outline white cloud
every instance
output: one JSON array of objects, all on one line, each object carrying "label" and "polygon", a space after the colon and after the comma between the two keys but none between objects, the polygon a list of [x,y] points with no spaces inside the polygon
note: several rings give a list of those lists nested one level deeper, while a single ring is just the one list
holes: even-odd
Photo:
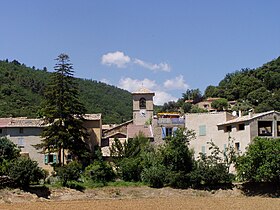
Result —
[{"label": "white cloud", "polygon": [[152,91],[152,90],[156,88],[156,82],[154,80],[150,80],[146,78],[144,80],[140,80],[134,79],[127,77],[128,78],[123,78],[119,81],[119,85],[118,86],[123,89],[127,90],[131,92],[133,92],[139,89],[143,86],[143,87],[147,88]]},{"label": "white cloud", "polygon": [[170,72],[171,70],[171,68],[169,64],[165,63],[154,64],[146,62],[142,60],[135,58],[134,61],[134,63],[138,65],[153,71],[161,71]]},{"label": "white cloud", "polygon": [[155,92],[154,103],[154,104],[158,105],[162,105],[166,102],[173,101],[177,101],[178,99],[167,92],[163,91],[161,87],[153,80],[150,80],[146,78],[142,80],[133,79],[128,77],[126,78],[122,78],[119,82],[118,87],[127,90],[131,92],[133,92],[141,88],[142,86],[154,92]]},{"label": "white cloud", "polygon": [[126,64],[130,63],[131,60],[129,56],[125,55],[123,52],[117,51],[116,52],[108,53],[103,55],[101,59],[101,63],[110,66],[115,65],[119,68],[123,68],[127,65]]},{"label": "white cloud", "polygon": [[155,71],[159,71],[170,72],[171,70],[171,66],[168,64],[164,62],[157,64],[150,63],[137,58],[131,58],[127,55],[124,54],[124,52],[118,51],[114,52],[112,52],[102,55],[101,62],[102,64],[110,66],[116,66],[119,68],[125,68],[127,64],[132,64],[137,65],[150,70]]},{"label": "white cloud", "polygon": [[188,89],[189,86],[186,84],[184,79],[182,75],[177,76],[176,78],[167,80],[164,83],[164,87],[170,90],[184,90]]},{"label": "white cloud", "polygon": [[157,105],[162,105],[167,102],[172,101],[176,101],[179,99],[166,92],[162,91],[155,91],[154,104]]},{"label": "white cloud", "polygon": [[106,84],[110,84],[110,81],[108,79],[104,78],[100,80],[102,82]]}]

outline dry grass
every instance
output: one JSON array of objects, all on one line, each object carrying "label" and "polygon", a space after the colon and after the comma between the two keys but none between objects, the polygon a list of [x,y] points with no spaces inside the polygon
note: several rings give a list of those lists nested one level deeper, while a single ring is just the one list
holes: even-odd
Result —
[{"label": "dry grass", "polygon": [[280,198],[268,198],[256,196],[252,197],[246,197],[238,189],[228,190],[209,191],[185,190],[178,190],[169,188],[155,189],[144,187],[106,187],[108,188],[103,188],[88,190],[81,192],[69,189],[59,189],[52,191],[49,199],[42,199],[33,194],[23,192],[19,190],[9,191],[0,191],[0,210],[20,210],[24,209],[31,210],[49,210],[53,209],[66,210],[88,210],[92,209],[97,210],[118,209],[131,210],[142,209],[146,210],[165,209],[233,209],[242,209],[280,209]]}]

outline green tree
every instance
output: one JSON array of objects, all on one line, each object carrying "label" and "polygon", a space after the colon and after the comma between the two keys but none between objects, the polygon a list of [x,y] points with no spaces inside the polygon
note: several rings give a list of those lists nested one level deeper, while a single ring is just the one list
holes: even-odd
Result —
[{"label": "green tree", "polygon": [[235,163],[237,153],[236,155],[232,143],[234,142],[229,138],[228,144],[224,151],[221,151],[218,146],[215,145],[212,140],[207,144],[210,144],[209,150],[211,151],[211,155],[207,155],[200,152],[199,160],[195,161],[195,165],[194,170],[190,174],[191,183],[194,187],[207,186],[211,187],[220,184],[228,184],[232,182],[234,175],[229,173],[229,169],[230,165]]},{"label": "green tree", "polygon": [[62,185],[63,186],[67,186],[67,183],[70,181],[78,181],[78,180],[81,176],[82,165],[76,161],[73,161],[68,164],[64,166],[61,166],[55,169],[57,171],[57,175],[59,178]]},{"label": "green tree", "polygon": [[201,93],[199,89],[187,89],[187,91],[186,92],[182,94],[182,99],[183,97],[184,101],[189,100],[193,100],[193,102],[194,104],[200,102],[203,98]]},{"label": "green tree", "polygon": [[99,182],[103,184],[104,185],[106,185],[107,182],[112,181],[114,180],[115,176],[115,174],[112,167],[109,163],[110,162],[97,160],[93,162],[93,163],[86,167],[85,172],[85,176],[90,178],[91,180],[95,182]]},{"label": "green tree", "polygon": [[151,151],[153,149],[150,144],[148,139],[141,133],[139,135],[132,139],[128,139],[127,141],[122,144],[118,139],[115,139],[114,143],[112,144],[111,153],[111,157],[115,163],[116,164],[116,168],[119,174],[123,180],[128,181],[140,181],[141,179],[141,175],[143,168],[143,155],[147,152]]},{"label": "green tree", "polygon": [[3,175],[7,175],[9,166],[12,160],[13,160],[19,157],[20,155],[20,151],[15,144],[5,137],[1,137],[0,140],[0,176]]},{"label": "green tree", "polygon": [[20,155],[20,151],[14,143],[9,140],[9,139],[5,137],[1,137],[0,140],[0,163],[1,163],[5,160],[10,161],[19,157]]},{"label": "green tree", "polygon": [[44,153],[54,152],[58,153],[58,164],[64,164],[64,155],[66,150],[75,157],[82,161],[89,160],[89,149],[83,139],[87,137],[86,130],[83,126],[83,116],[85,113],[85,107],[79,100],[79,88],[73,77],[73,67],[71,63],[69,63],[69,56],[65,54],[60,54],[56,60],[55,71],[51,76],[45,95],[45,100],[42,111],[46,122],[49,125],[43,130],[42,135],[43,139],[41,144],[37,145],[37,147],[42,148]]},{"label": "green tree", "polygon": [[246,152],[242,156],[238,157],[236,166],[238,178],[243,181],[256,182],[272,182],[279,183],[280,181],[279,170],[280,172],[280,139],[263,138],[257,137],[253,141],[249,146]]},{"label": "green tree", "polygon": [[219,98],[221,99],[218,99],[212,102],[211,107],[212,107],[218,110],[219,111],[221,111],[225,109],[226,111],[228,108],[228,100],[224,98]]},{"label": "green tree", "polygon": [[39,167],[37,162],[25,157],[20,157],[16,159],[10,165],[8,170],[8,174],[10,177],[17,185],[18,186],[22,188],[27,188],[32,183],[38,183],[40,179],[42,179],[45,177],[43,169]]},{"label": "green tree", "polygon": [[189,141],[195,137],[193,131],[182,129],[178,129],[172,137],[168,137],[165,144],[160,148],[160,154],[162,159],[162,163],[165,167],[167,171],[168,175],[168,181],[171,186],[180,188],[184,188],[188,187],[190,183],[189,181],[188,174],[192,171],[194,164],[193,156],[193,152],[189,150],[188,145]]}]

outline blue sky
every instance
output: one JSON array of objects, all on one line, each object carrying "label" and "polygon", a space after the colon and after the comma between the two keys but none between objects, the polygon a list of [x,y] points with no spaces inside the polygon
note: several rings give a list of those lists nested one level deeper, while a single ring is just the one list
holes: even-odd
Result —
[{"label": "blue sky", "polygon": [[50,0],[46,1],[30,0],[2,0],[1,4],[0,23],[0,59],[16,60],[29,66],[40,68],[47,67],[50,72],[55,64],[54,60],[61,52],[69,55],[74,67],[76,77],[91,79],[104,82],[130,91],[134,91],[143,85],[156,93],[155,103],[159,104],[179,98],[187,89],[198,88],[203,92],[208,85],[217,85],[222,78],[227,74],[243,68],[256,68],[267,62],[280,56],[280,0],[236,0],[232,1],[220,0],[98,0]]}]

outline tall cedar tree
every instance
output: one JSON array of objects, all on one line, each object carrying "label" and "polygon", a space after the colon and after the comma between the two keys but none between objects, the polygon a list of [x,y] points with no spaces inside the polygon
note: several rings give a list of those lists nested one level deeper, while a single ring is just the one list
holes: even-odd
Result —
[{"label": "tall cedar tree", "polygon": [[90,155],[89,150],[84,140],[87,137],[86,130],[83,126],[83,116],[86,110],[83,104],[79,100],[79,90],[78,85],[75,81],[73,75],[73,67],[71,63],[69,63],[69,56],[65,54],[60,54],[56,60],[57,62],[54,68],[55,72],[51,74],[50,82],[47,87],[45,94],[45,99],[43,107],[43,112],[44,118],[48,126],[43,130],[42,134],[43,140],[41,144],[36,147],[42,148],[44,153],[58,152],[58,164],[64,164],[65,149],[66,150],[81,161],[88,160]]}]

